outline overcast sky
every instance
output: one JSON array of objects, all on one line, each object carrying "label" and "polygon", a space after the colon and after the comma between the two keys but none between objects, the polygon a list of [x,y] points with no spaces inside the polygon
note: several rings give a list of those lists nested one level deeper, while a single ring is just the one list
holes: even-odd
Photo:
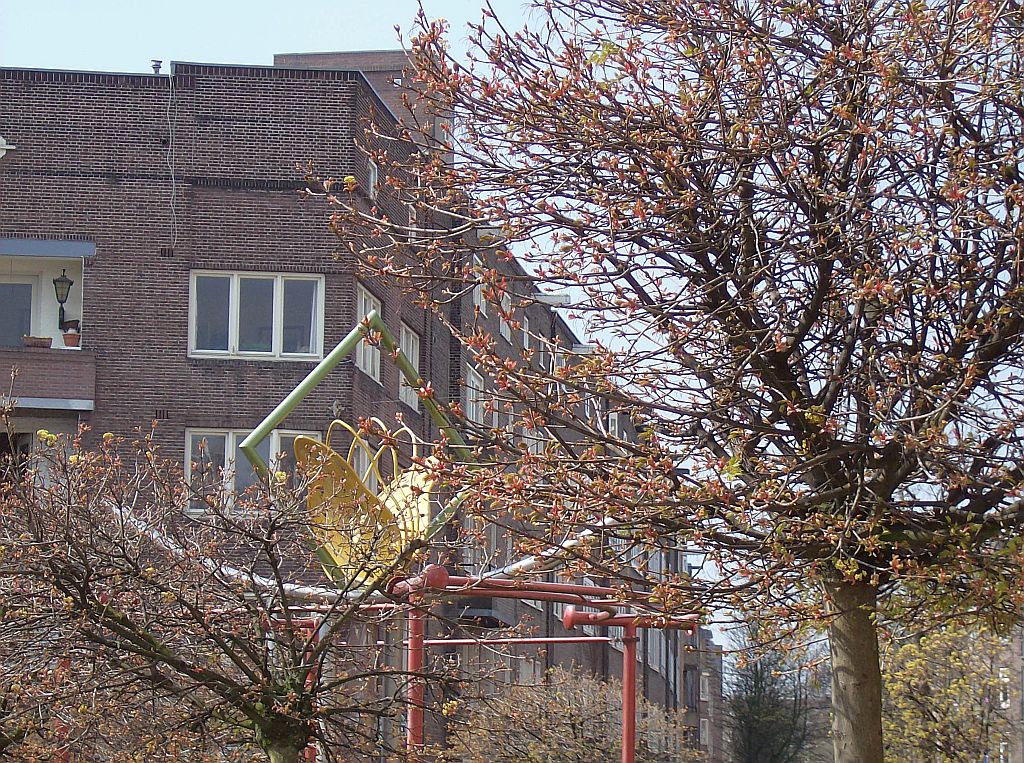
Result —
[{"label": "overcast sky", "polygon": [[[0,0],[0,66],[103,71],[148,72],[151,60],[271,65],[275,53],[399,48],[396,24],[408,35],[418,5],[414,0],[300,0],[290,3],[277,0],[177,0],[161,3],[132,0]],[[423,0],[428,16],[450,21],[456,46],[465,40],[465,22],[478,21],[484,0]],[[526,0],[492,0],[500,16],[521,23]]]}]

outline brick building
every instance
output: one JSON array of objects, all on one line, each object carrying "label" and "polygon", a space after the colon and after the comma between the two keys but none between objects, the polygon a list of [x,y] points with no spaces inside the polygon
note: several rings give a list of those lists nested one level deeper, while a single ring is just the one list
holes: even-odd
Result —
[{"label": "brick building", "polygon": [[[232,469],[241,440],[371,308],[377,308],[443,400],[463,399],[468,410],[479,403],[483,383],[442,325],[390,287],[362,279],[328,227],[324,204],[302,196],[304,167],[332,177],[356,176],[358,197],[396,217],[406,213],[366,153],[358,149],[368,119],[383,133],[395,133],[403,55],[393,52],[279,55],[272,67],[175,63],[169,75],[0,69],[0,374],[6,379],[14,368],[15,440],[0,434],[0,452],[27,449],[36,428],[72,434],[81,422],[91,427],[93,439],[106,431],[127,434],[156,422],[156,440],[164,456],[190,468],[200,455],[225,470],[237,490],[253,478],[247,468]],[[267,454],[289,450],[289,437],[301,432],[323,433],[332,417],[353,421],[370,414],[392,422],[397,412],[422,439],[436,439],[436,427],[400,386],[396,368],[365,347],[344,362],[291,416],[267,444]],[[706,640],[688,646],[678,634],[652,633],[641,643],[641,683],[647,696],[671,708],[688,708],[695,732],[713,717],[704,695],[721,697],[720,673],[703,667],[715,650]],[[554,606],[472,599],[457,617],[497,625],[531,619],[540,634],[558,635],[560,612]],[[492,310],[486,327],[514,351],[533,336],[554,337],[570,349],[579,343],[569,327],[551,308],[538,301],[523,316],[524,331],[512,332]],[[612,648],[590,644],[552,649],[528,670],[572,663],[606,676],[619,674],[619,659]],[[70,278],[62,325],[54,283]],[[469,295],[452,318],[466,319],[474,308]],[[25,347],[23,336],[37,337],[50,347]],[[80,332],[77,339],[64,333],[75,321]]]}]

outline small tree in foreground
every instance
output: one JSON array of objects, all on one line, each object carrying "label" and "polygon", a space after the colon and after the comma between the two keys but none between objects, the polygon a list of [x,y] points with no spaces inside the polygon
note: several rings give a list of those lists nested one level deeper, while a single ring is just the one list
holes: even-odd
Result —
[{"label": "small tree in foreground", "polygon": [[[585,674],[555,668],[548,673],[543,683],[528,685],[505,685],[492,695],[474,699],[464,707],[452,702],[445,708],[450,717],[448,749],[441,754],[439,759],[453,763],[583,763],[594,760],[617,760],[621,754],[621,684],[614,680],[606,682]],[[700,761],[704,757],[689,748],[696,730],[684,726],[682,712],[667,711],[641,698],[637,703],[637,763],[658,763],[662,761]]]},{"label": "small tree in foreground", "polygon": [[[722,574],[715,586],[701,586],[680,573],[650,576],[670,612],[722,605],[789,622],[807,617],[829,630],[836,760],[879,763],[883,755],[878,623],[900,614],[892,599],[1015,620],[1024,604],[1019,526],[1024,518],[1024,175],[1022,14],[1014,3],[760,0],[536,0],[529,29],[512,30],[492,17],[471,31],[471,63],[453,59],[442,23],[425,22],[413,45],[418,100],[451,119],[449,131],[426,129],[411,138],[440,149],[409,168],[387,135],[375,140],[375,159],[390,172],[386,191],[417,207],[410,226],[402,205],[358,203],[354,187],[333,197],[338,222],[366,269],[416,291],[446,319],[450,309],[436,300],[474,288],[486,305],[473,321],[451,322],[493,395],[496,417],[486,436],[500,465],[471,473],[450,464],[451,479],[479,497],[465,503],[469,511],[517,513],[554,541],[584,526],[640,545],[657,539],[678,549],[703,549]],[[582,323],[596,349],[559,346],[548,323],[531,322],[514,362],[490,315],[520,327],[539,290],[553,292]],[[626,415],[641,432],[637,442],[623,437],[593,412]],[[609,572],[604,547],[583,546],[580,566]],[[552,441],[542,454],[520,444],[524,434]],[[515,252],[525,273],[503,265]],[[450,224],[427,230],[433,212]]]},{"label": "small tree in foreground", "polygon": [[[377,648],[358,648],[361,631],[384,622],[367,621],[357,610],[374,586],[359,591],[329,584],[308,545],[313,532],[300,491],[289,489],[282,473],[272,486],[235,497],[215,489],[201,499],[159,459],[148,437],[133,443],[105,434],[97,452],[40,432],[47,448],[25,466],[23,480],[5,484],[0,509],[0,604],[3,743],[11,755],[70,753],[80,760],[198,760],[250,757],[258,749],[273,763],[297,763],[312,744],[329,760],[387,751],[377,736],[377,720],[401,713],[409,675],[380,663]],[[416,549],[410,546],[394,562],[395,571]],[[401,607],[383,615],[401,621]],[[379,572],[379,564],[367,557],[367,568]]]}]

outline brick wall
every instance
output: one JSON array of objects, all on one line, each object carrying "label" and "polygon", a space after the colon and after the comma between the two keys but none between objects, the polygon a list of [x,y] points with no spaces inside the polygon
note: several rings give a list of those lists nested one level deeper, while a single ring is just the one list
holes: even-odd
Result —
[{"label": "brick wall", "polygon": [[[169,458],[182,458],[185,427],[251,429],[313,368],[313,362],[189,358],[187,354],[189,272],[193,269],[316,273],[325,276],[325,353],[355,325],[353,262],[328,228],[329,210],[321,200],[300,198],[304,169],[310,162],[321,175],[356,175],[366,187],[366,160],[356,143],[372,113],[384,130],[393,128],[393,119],[358,72],[176,64],[171,77],[0,69],[0,132],[18,148],[0,161],[0,236],[85,238],[96,243],[96,254],[84,263],[82,346],[96,357],[96,411],[85,419],[98,431],[130,432],[163,413],[157,436]],[[288,428],[324,430],[335,408],[350,419],[373,414],[391,422],[398,411],[425,437],[434,433],[423,417],[398,403],[398,371],[385,357],[380,385],[345,361],[288,420]],[[420,329],[425,371],[444,396],[448,369],[448,340],[395,290],[371,283],[367,285],[383,301],[385,318],[397,335],[400,319]],[[384,188],[381,203],[395,205]]]},{"label": "brick wall", "polygon": [[[95,359],[93,353],[59,349],[11,348],[0,348],[0,394],[11,392],[16,396],[81,400],[93,400],[95,392]],[[12,373],[15,369],[17,374],[12,383]]]}]

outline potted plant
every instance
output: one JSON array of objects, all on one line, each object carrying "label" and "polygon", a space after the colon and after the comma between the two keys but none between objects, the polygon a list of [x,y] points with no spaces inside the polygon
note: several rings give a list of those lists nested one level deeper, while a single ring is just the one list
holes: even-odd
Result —
[{"label": "potted plant", "polygon": [[35,336],[27,335],[22,335],[23,346],[31,348],[50,348],[52,343],[52,337]]},{"label": "potted plant", "polygon": [[80,341],[80,319],[61,321],[60,325],[63,335],[64,347],[69,348],[78,348]]}]

